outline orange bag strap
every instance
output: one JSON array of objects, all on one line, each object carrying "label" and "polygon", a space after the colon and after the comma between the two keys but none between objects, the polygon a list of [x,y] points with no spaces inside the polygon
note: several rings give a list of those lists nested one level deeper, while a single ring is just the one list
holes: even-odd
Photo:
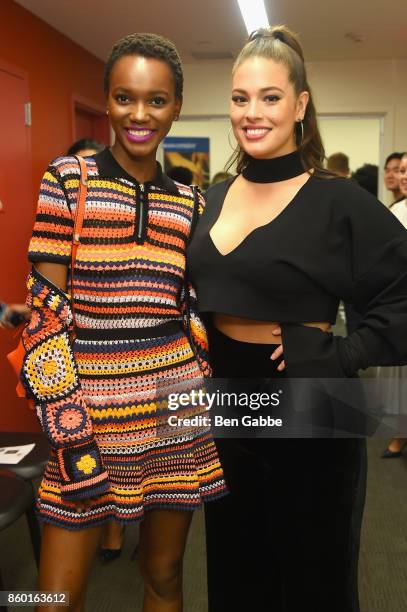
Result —
[{"label": "orange bag strap", "polygon": [[87,194],[87,168],[86,161],[81,156],[75,156],[78,161],[80,168],[80,173],[76,207],[71,252],[71,284],[70,288],[71,294],[71,303],[73,319],[73,327],[75,330],[76,324],[74,306],[74,269],[78,246],[79,246],[83,224],[85,210],[85,206]]}]

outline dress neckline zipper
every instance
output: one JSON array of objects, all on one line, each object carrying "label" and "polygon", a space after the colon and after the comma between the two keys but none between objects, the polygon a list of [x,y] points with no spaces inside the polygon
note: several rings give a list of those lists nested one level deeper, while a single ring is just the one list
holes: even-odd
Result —
[{"label": "dress neckline zipper", "polygon": [[144,182],[139,184],[140,194],[140,205],[139,210],[138,227],[137,236],[139,241],[141,242],[143,233],[144,217],[144,198],[145,186]]}]

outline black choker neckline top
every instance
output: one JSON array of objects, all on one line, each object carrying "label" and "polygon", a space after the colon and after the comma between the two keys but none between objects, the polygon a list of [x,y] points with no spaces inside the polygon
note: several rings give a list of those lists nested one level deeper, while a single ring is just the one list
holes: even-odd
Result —
[{"label": "black choker neckline top", "polygon": [[283,181],[300,175],[307,171],[301,158],[299,151],[295,151],[286,155],[268,159],[258,159],[250,157],[247,166],[243,169],[242,174],[245,179],[252,182],[261,183],[269,183]]},{"label": "black choker neckline top", "polygon": [[[271,222],[256,228],[232,251],[223,256],[215,247],[209,233],[222,209],[225,198],[233,179],[213,185],[206,194],[207,204],[187,251],[189,275],[197,294],[199,310],[204,313],[219,313],[262,321],[278,322],[282,324],[285,361],[290,375],[340,377],[371,365],[391,365],[398,362],[407,363],[407,232],[391,212],[369,193],[347,178],[326,178],[318,172],[312,175],[288,206]],[[355,305],[357,311],[364,314],[364,319],[357,331],[346,338],[333,337],[317,328],[298,325],[305,322],[335,322],[340,298]],[[296,343],[290,342],[289,329],[293,329]]]}]

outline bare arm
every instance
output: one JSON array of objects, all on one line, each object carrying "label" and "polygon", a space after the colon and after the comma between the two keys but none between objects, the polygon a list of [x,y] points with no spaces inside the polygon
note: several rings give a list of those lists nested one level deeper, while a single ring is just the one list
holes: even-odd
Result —
[{"label": "bare arm", "polygon": [[46,278],[54,284],[65,292],[67,287],[67,266],[63,264],[43,262],[39,262],[35,264],[36,269]]}]

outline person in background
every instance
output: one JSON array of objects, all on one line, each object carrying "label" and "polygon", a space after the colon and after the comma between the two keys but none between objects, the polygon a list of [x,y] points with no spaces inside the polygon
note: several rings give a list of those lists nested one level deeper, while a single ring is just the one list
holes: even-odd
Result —
[{"label": "person in background", "polygon": [[348,178],[350,174],[349,161],[349,157],[345,154],[341,152],[338,152],[331,155],[327,158],[327,169],[331,172],[339,176],[343,177]]},{"label": "person in background", "polygon": [[213,177],[211,182],[211,186],[220,182],[230,179],[233,175],[228,172],[223,171],[216,173]]},{"label": "person in background", "polygon": [[[323,169],[324,151],[317,123],[317,115],[307,79],[303,51],[296,35],[283,25],[254,32],[238,56],[233,66],[230,117],[238,147],[232,163],[237,163],[237,176],[211,187],[206,194],[207,204],[187,252],[190,277],[197,291],[199,310],[208,318],[209,346],[214,379],[226,379],[227,391],[250,397],[252,393],[280,391],[281,405],[257,407],[256,417],[282,416],[283,430],[266,427],[252,437],[244,427],[216,440],[230,494],[205,507],[208,569],[209,611],[332,612],[358,612],[358,557],[366,481],[366,441],[363,437],[337,437],[344,408],[342,398],[323,393],[312,395],[312,423],[318,427],[335,414],[340,423],[330,434],[307,440],[307,429],[290,429],[290,411],[296,409],[285,393],[286,383],[300,390],[294,379],[338,379],[345,390],[354,389],[358,370],[375,365],[407,364],[407,235],[403,227],[375,197],[350,180],[329,173]],[[364,316],[359,328],[346,338],[331,334],[340,299],[352,302]],[[249,413],[236,402],[228,414],[246,417]],[[354,423],[345,418],[344,422],[354,432]]]},{"label": "person in background", "polygon": [[0,302],[0,328],[14,328],[21,324],[30,320],[31,310],[24,304],[7,304],[3,302]]},{"label": "person in background", "polygon": [[400,152],[392,152],[386,159],[384,169],[384,182],[387,189],[391,192],[393,197],[393,201],[391,205],[404,198],[399,186],[399,170],[400,162],[404,154]]},{"label": "person in background", "polygon": [[193,177],[193,173],[190,169],[183,166],[174,166],[166,173],[172,180],[176,181],[181,184],[186,185],[191,185],[193,181],[192,182]]},{"label": "person in background", "polygon": [[376,197],[377,197],[378,193],[378,166],[373,164],[366,163],[351,174],[351,178],[357,182],[360,186]]},{"label": "person in background", "polygon": [[394,203],[391,207],[391,211],[407,229],[407,152],[401,155],[398,176],[400,197],[398,201]]},{"label": "person in background", "polygon": [[82,157],[92,156],[96,153],[100,152],[105,149],[105,145],[94,139],[90,138],[82,138],[73,143],[68,149],[66,154],[67,156],[78,155]]},{"label": "person in background", "polygon": [[[398,185],[398,190],[400,198],[390,206],[391,212],[395,215],[405,228],[407,228],[407,153],[400,154],[398,171],[393,173],[394,178],[397,177]],[[391,439],[387,447],[382,454],[382,458],[388,459],[400,457],[407,443],[407,439],[403,437],[396,437]],[[407,366],[400,367],[393,367],[390,371],[392,383],[397,385],[400,380],[407,381]],[[399,405],[399,413],[401,412],[405,399],[403,392],[405,385],[398,385],[398,388],[401,389],[401,396],[396,395]],[[392,192],[395,193],[393,186]],[[399,158],[392,158],[394,160]],[[394,185],[393,181],[391,184]]]}]

